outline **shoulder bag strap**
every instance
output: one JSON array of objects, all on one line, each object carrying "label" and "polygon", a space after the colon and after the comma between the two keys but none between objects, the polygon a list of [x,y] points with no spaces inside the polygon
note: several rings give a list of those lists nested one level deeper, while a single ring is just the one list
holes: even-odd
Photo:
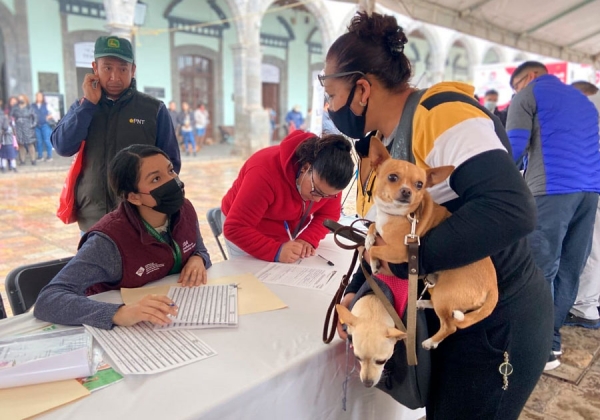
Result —
[{"label": "shoulder bag strap", "polygon": [[411,92],[407,99],[403,110],[398,129],[394,137],[393,143],[391,151],[391,155],[394,159],[398,159],[408,161],[414,164],[415,160],[412,150],[412,138],[413,120],[416,109],[422,97],[426,91],[426,89]]}]

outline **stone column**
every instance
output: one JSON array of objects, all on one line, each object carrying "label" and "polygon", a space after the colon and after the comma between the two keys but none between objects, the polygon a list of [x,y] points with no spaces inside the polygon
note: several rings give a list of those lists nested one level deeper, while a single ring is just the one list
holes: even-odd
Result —
[{"label": "stone column", "polygon": [[[260,46],[260,32],[261,16],[251,13],[245,18],[245,40],[244,45],[234,47],[236,95],[235,147],[233,153],[246,158],[256,151],[268,146],[270,142],[270,126],[268,113],[262,108],[262,85],[261,74],[262,54]],[[239,61],[241,65],[237,68]]]},{"label": "stone column", "polygon": [[131,41],[133,32],[135,8],[138,0],[104,0],[104,4],[107,23],[106,27],[110,34],[127,39]]},{"label": "stone column", "polygon": [[[26,94],[30,99],[34,99],[31,68],[28,25],[37,23],[28,21],[27,16],[27,2],[15,2],[14,31],[10,36],[5,36],[5,42],[9,42],[14,34],[14,45],[10,45],[5,51],[7,87],[7,94],[11,96],[16,96],[20,94]],[[14,64],[8,63],[14,59]],[[7,26],[8,32],[11,28]]]}]

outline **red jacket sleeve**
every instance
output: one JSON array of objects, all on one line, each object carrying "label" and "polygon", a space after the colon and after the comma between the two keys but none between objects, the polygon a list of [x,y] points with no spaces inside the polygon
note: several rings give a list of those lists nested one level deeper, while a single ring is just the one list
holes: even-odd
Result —
[{"label": "red jacket sleeve", "polygon": [[230,241],[247,253],[256,258],[273,262],[279,249],[282,244],[277,241],[262,234],[257,228],[267,209],[275,201],[275,193],[270,184],[269,177],[264,168],[256,167],[249,170],[245,175],[234,200],[228,212],[224,226],[224,236]]},{"label": "red jacket sleeve", "polygon": [[335,221],[339,220],[341,212],[341,204],[342,194],[340,193],[338,197],[334,199],[321,199],[327,201],[324,205],[317,209],[313,214],[313,218],[308,227],[297,237],[311,244],[315,249],[318,247],[319,243],[326,235],[329,231],[323,224],[324,219],[330,219]]}]

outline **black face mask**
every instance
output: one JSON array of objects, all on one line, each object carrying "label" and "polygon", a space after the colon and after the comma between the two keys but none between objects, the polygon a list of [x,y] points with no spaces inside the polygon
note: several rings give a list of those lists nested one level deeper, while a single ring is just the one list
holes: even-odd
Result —
[{"label": "black face mask", "polygon": [[[156,211],[170,216],[177,212],[182,206],[184,202],[184,185],[177,177],[158,187],[150,191],[149,193],[156,201],[157,205],[151,208]],[[142,194],[148,194],[147,192]]]},{"label": "black face mask", "polygon": [[346,104],[336,111],[329,110],[329,116],[338,130],[350,138],[359,139],[363,137],[365,128],[366,112],[368,105],[364,108],[362,115],[357,115],[351,110],[350,106],[353,99],[357,84],[351,90]]}]

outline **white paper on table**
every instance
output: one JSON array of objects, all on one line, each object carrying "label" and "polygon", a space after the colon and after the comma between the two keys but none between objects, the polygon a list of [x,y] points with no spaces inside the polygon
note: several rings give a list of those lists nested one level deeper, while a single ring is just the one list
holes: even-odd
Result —
[{"label": "white paper on table", "polygon": [[92,336],[82,328],[51,332],[19,337],[13,337],[9,340],[0,340],[0,388],[14,387],[90,376],[95,373],[95,365],[93,359]]},{"label": "white paper on table", "polygon": [[337,271],[329,269],[323,268],[306,267],[295,265],[271,263],[255,275],[258,279],[266,283],[285,285],[312,289],[321,290],[325,289],[328,284],[335,278]]},{"label": "white paper on table", "polygon": [[201,340],[188,331],[155,331],[149,323],[140,323],[130,327],[123,327],[117,326],[110,330],[106,330],[85,326],[92,334],[110,357],[116,369],[123,375],[132,374],[150,374],[162,372],[173,369],[216,355],[215,351]]},{"label": "white paper on table", "polygon": [[209,285],[194,287],[171,287],[167,295],[171,298],[178,307],[178,313],[176,318],[172,318],[174,322],[165,326],[155,325],[154,330],[193,329],[233,327],[238,326],[238,290],[236,284],[225,284],[223,285]]}]

